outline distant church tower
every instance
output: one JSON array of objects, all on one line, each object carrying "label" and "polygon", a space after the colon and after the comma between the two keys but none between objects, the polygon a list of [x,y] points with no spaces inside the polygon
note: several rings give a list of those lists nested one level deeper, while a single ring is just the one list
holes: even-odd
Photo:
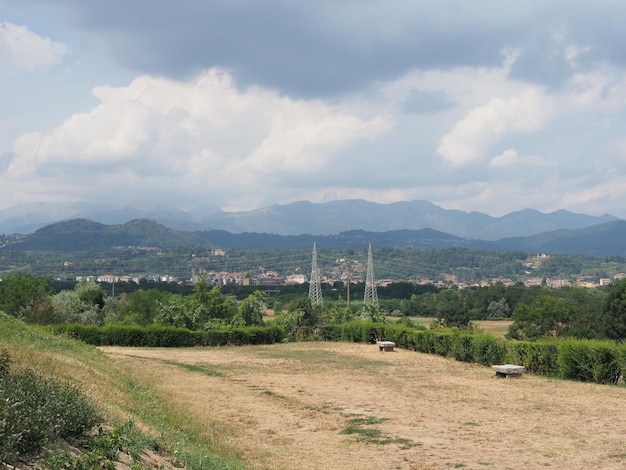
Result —
[{"label": "distant church tower", "polygon": [[322,297],[320,276],[319,269],[317,265],[317,258],[316,245],[315,241],[313,246],[312,261],[312,267],[310,279],[309,292],[309,296],[312,306],[322,305],[323,301]]},{"label": "distant church tower", "polygon": [[365,289],[364,298],[364,305],[372,305],[378,308],[378,298],[374,275],[373,264],[373,260],[371,244],[369,244],[367,269]]}]

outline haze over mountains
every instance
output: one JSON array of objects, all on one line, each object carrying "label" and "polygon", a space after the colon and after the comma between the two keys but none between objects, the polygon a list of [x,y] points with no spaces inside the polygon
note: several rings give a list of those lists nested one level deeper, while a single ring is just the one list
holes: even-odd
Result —
[{"label": "haze over mountains", "polygon": [[134,219],[150,219],[174,230],[195,231],[222,230],[235,234],[248,232],[295,236],[304,234],[311,235],[336,235],[346,231],[359,230],[378,232],[430,229],[464,239],[492,241],[516,237],[527,237],[551,231],[579,229],[615,221],[620,219],[608,214],[598,217],[561,210],[546,214],[532,209],[527,209],[496,217],[482,213],[443,209],[427,201],[411,201],[382,204],[359,200],[343,200],[319,204],[303,201],[282,205],[276,205],[247,212],[225,212],[213,206],[208,205],[185,211],[173,207],[144,203],[136,203],[113,207],[86,203],[58,204],[44,203],[21,205],[0,211],[0,234],[22,233],[27,234],[47,225],[66,220],[81,218],[104,224],[123,224]]},{"label": "haze over mountains", "polygon": [[[459,247],[492,251],[516,251],[572,254],[576,253],[597,256],[626,256],[626,222],[609,215],[598,217],[561,211],[546,214],[530,209],[512,213],[502,217],[493,217],[476,212],[469,213],[443,209],[424,201],[388,204],[377,204],[359,200],[318,204],[303,202],[274,206],[250,212],[228,213],[209,207],[201,211],[182,211],[168,207],[131,205],[118,210],[79,206],[73,210],[93,210],[83,217],[46,224],[36,221],[43,213],[23,214],[22,220],[29,220],[32,227],[41,223],[42,227],[6,247],[13,250],[35,250],[68,251],[103,249],[119,246],[157,247],[161,249],[180,247],[216,247],[242,249],[310,249],[315,241],[320,248],[365,248],[370,243],[377,248],[423,247],[437,249]],[[48,217],[59,217],[63,210],[50,208],[46,213]],[[6,224],[0,225],[6,234],[11,233]]]}]

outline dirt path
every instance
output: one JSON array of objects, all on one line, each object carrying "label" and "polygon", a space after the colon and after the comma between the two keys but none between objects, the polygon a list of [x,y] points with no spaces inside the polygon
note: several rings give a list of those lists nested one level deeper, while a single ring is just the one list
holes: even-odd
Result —
[{"label": "dirt path", "polygon": [[254,467],[266,469],[424,469],[467,468],[522,469],[533,468],[586,469],[626,469],[626,421],[622,415],[626,394],[625,386],[604,386],[552,380],[527,375],[520,379],[496,379],[490,368],[408,351],[380,352],[375,345],[344,343],[295,343],[269,346],[183,349],[141,349],[108,347],[102,349],[115,359],[155,376],[162,391],[201,422],[219,422],[225,427],[228,443],[238,450]]}]

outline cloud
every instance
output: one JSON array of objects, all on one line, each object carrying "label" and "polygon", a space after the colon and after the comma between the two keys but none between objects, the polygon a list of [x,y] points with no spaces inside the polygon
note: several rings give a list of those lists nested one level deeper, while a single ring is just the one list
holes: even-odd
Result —
[{"label": "cloud", "polygon": [[[323,0],[313,3],[294,2],[290,0],[270,0],[265,2],[220,0],[183,3],[110,0],[106,2],[77,2],[70,0],[56,0],[56,10],[64,11],[68,24],[86,34],[102,38],[109,54],[126,67],[139,73],[185,78],[205,69],[216,67],[230,70],[242,86],[256,84],[300,97],[331,96],[365,88],[375,82],[391,80],[417,66],[443,68],[471,65],[491,66],[499,62],[501,45],[515,38],[523,26],[514,15],[529,16],[534,8],[523,4],[503,6],[484,1],[456,5],[454,9],[435,0],[428,0],[417,3],[404,0],[369,1],[364,4]],[[481,25],[481,34],[476,34],[475,23]]]},{"label": "cloud", "polygon": [[33,132],[22,135],[14,144],[14,157],[6,171],[7,176],[22,179],[34,178],[69,184],[78,177],[90,184],[81,190],[103,191],[106,187],[154,193],[157,187],[172,187],[177,192],[195,194],[250,192],[258,197],[267,191],[267,185],[298,185],[300,181],[328,172],[334,154],[360,141],[373,139],[389,130],[391,123],[379,116],[367,120],[316,100],[293,100],[259,87],[239,91],[228,72],[212,69],[187,82],[147,76],[138,77],[125,87],[98,86],[92,91],[101,103],[88,112],[73,115],[50,133]]},{"label": "cloud", "polygon": [[[602,212],[623,213],[621,177],[626,170],[626,98],[625,9],[615,0],[586,3],[530,1],[513,3],[479,0],[451,5],[440,0],[340,2],[329,0],[307,3],[284,0],[215,0],[210,2],[126,1],[25,0],[4,3],[0,63],[14,72],[0,75],[0,187],[12,196],[1,201],[108,198],[161,201],[189,207],[199,202],[244,209],[303,199],[318,201],[357,197],[378,201],[425,199],[450,207],[501,213],[531,206],[543,210],[590,207]],[[35,37],[26,54],[8,55],[8,35]],[[29,61],[18,66],[15,57]]]},{"label": "cloud", "polygon": [[489,146],[505,135],[513,133],[529,133],[539,129],[549,118],[552,112],[550,98],[536,88],[529,88],[521,94],[504,98],[494,98],[485,105],[473,109],[461,120],[456,124],[450,132],[443,136],[437,149],[437,153],[448,163],[456,166],[465,165],[485,159],[485,154]]},{"label": "cloud", "polygon": [[9,73],[9,72],[32,71],[49,67],[55,65],[61,61],[64,56],[68,53],[69,49],[65,44],[55,42],[48,38],[44,38],[30,31],[28,28],[3,21],[0,25],[0,72]]},{"label": "cloud", "polygon": [[488,164],[493,167],[505,167],[509,166],[514,165],[519,162],[519,159],[517,151],[511,148],[506,150],[501,154],[495,157]]},{"label": "cloud", "polygon": [[[215,0],[208,2],[127,1],[79,2],[72,0],[56,0],[53,5],[58,14],[63,12],[66,24],[102,41],[111,57],[137,73],[186,78],[208,68],[219,67],[231,71],[241,86],[259,85],[296,96],[332,96],[367,87],[376,82],[389,81],[416,68],[449,69],[462,66],[489,67],[498,65],[502,48],[516,49],[520,55],[512,71],[514,77],[549,87],[562,86],[577,71],[590,70],[603,61],[626,62],[621,45],[626,39],[626,11],[614,0],[600,0],[593,4],[531,0],[514,4],[484,0],[457,3],[453,7],[440,1],[372,0],[363,3],[326,0],[309,3],[286,0],[250,1]],[[49,1],[29,0],[29,4],[50,5]]]}]

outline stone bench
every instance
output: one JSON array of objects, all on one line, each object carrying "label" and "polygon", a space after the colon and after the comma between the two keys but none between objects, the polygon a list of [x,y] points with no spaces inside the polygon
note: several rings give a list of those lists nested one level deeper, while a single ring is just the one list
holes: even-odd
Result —
[{"label": "stone bench", "polygon": [[394,342],[388,341],[378,341],[377,343],[380,351],[393,351],[396,345]]},{"label": "stone bench", "polygon": [[508,364],[503,365],[493,365],[492,368],[496,373],[496,376],[500,378],[518,378],[522,376],[522,374],[526,372],[526,368],[523,366]]}]

